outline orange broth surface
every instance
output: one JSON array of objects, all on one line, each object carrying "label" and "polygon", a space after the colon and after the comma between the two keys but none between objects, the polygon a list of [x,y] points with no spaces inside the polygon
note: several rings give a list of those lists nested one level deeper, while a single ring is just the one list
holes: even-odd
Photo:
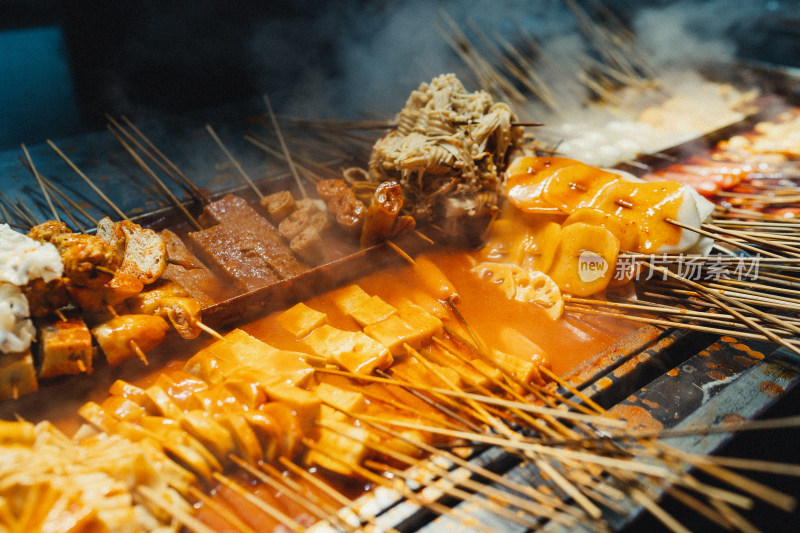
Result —
[{"label": "orange broth surface", "polygon": [[[508,299],[501,290],[470,271],[474,264],[482,260],[477,251],[442,251],[427,255],[441,270],[458,293],[458,308],[466,321],[488,347],[500,347],[509,353],[524,353],[525,346],[509,346],[503,328],[513,328],[539,346],[547,356],[555,373],[563,375],[636,328],[619,320],[586,320],[568,313],[554,321],[537,305]],[[171,339],[153,353],[151,367],[143,367],[138,361],[129,361],[117,369],[101,368],[89,379],[93,384],[81,382],[81,391],[69,391],[66,397],[48,394],[47,385],[32,398],[22,399],[24,403],[0,406],[0,415],[4,418],[18,412],[32,420],[50,419],[71,435],[80,423],[76,408],[89,399],[102,403],[113,380],[120,378],[145,388],[162,373],[177,375],[186,360],[214,340],[206,336],[192,342]],[[212,506],[221,506],[223,514],[230,511],[260,532],[281,529],[275,521],[249,503],[240,495],[223,486],[211,489],[211,504],[198,505],[198,517],[218,531],[236,531]],[[379,296],[391,305],[405,296],[412,300],[426,291],[411,265],[401,264],[369,274],[355,283],[368,293]],[[375,384],[356,384],[340,377],[317,378],[344,387],[360,387],[367,397],[371,413],[386,416],[408,416],[408,412],[379,400],[386,396],[423,416],[434,417],[442,414],[399,388]],[[279,325],[276,319],[280,311],[238,326],[260,340],[281,349],[309,352],[303,344]],[[250,480],[240,473],[230,474],[242,481],[249,491],[285,512],[304,526],[313,521],[306,511],[262,484]],[[308,306],[328,314],[328,322],[339,329],[358,330],[358,324],[337,308],[329,292],[303,302]],[[370,485],[362,480],[329,474],[322,474],[331,485],[351,498],[363,493]],[[324,496],[294,475],[295,480],[325,500]],[[451,313],[443,322],[455,325],[456,317]],[[336,507],[337,503],[327,498],[326,504]],[[54,390],[67,391],[65,383]],[[78,383],[71,378],[67,383]]]}]

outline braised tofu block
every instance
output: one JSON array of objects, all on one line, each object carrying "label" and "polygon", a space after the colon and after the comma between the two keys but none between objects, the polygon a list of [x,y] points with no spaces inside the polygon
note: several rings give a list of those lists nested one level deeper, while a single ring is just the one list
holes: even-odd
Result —
[{"label": "braised tofu block", "polygon": [[253,381],[259,381],[263,387],[275,382],[287,382],[295,384],[305,383],[312,375],[313,369],[303,358],[304,354],[294,352],[279,350],[253,337],[242,330],[236,329],[226,335],[223,340],[219,340],[199,352],[187,361],[184,370],[201,378],[210,383],[221,383],[229,376],[241,370],[245,376],[249,371]]},{"label": "braised tofu block", "polygon": [[540,361],[535,358],[530,358],[526,359],[521,357],[498,350],[492,350],[491,354],[492,358],[503,371],[513,376],[518,380],[524,383],[533,383],[543,385],[545,384],[538,369]]},{"label": "braised tofu block", "polygon": [[437,364],[452,369],[457,372],[460,378],[465,384],[485,386],[489,385],[488,379],[474,368],[468,364],[452,354],[447,352],[437,345],[430,345],[423,350],[427,358]]},{"label": "braised tofu block", "polygon": [[420,335],[429,339],[434,336],[442,332],[443,325],[441,320],[424,309],[405,298],[400,300],[397,306],[399,316],[411,327],[419,332]]},{"label": "braised tofu block", "polygon": [[268,400],[264,387],[266,383],[271,383],[276,377],[258,372],[249,367],[237,367],[235,371],[227,375],[222,385],[236,397],[241,406],[251,409],[255,409],[267,402]]},{"label": "braised tofu block", "polygon": [[147,410],[139,404],[122,396],[112,396],[107,397],[103,402],[101,406],[104,412],[119,420],[123,420],[135,423],[143,416],[148,414]]},{"label": "braised tofu block", "polygon": [[44,378],[67,374],[92,373],[92,338],[89,328],[80,317],[72,317],[66,320],[55,319],[44,322],[38,324],[39,338],[39,377]]},{"label": "braised tofu block", "polygon": [[236,446],[231,433],[210,414],[206,411],[197,409],[184,412],[179,416],[178,421],[181,428],[199,441],[211,451],[219,461],[224,463],[228,461],[228,456],[236,451]]},{"label": "braised tofu block", "polygon": [[323,324],[327,321],[327,315],[319,311],[313,309],[301,302],[280,314],[276,319],[279,324],[298,339],[305,337],[309,333]]},{"label": "braised tofu block", "polygon": [[374,295],[351,310],[347,313],[361,326],[364,327],[381,321],[396,313],[396,309],[378,296]]},{"label": "braised tofu block", "polygon": [[33,358],[29,350],[28,352],[7,354],[0,354],[0,400],[5,399],[16,399],[20,396],[36,391],[38,387],[34,365]]},{"label": "braised tofu block", "polygon": [[435,370],[431,371],[426,366],[413,357],[408,357],[395,362],[392,367],[392,375],[401,380],[411,383],[416,383],[434,387],[440,387],[454,385],[460,388],[462,385],[462,381],[458,373],[451,368],[430,362],[428,364]]},{"label": "braised tofu block", "polygon": [[206,206],[200,218],[201,222],[225,226],[243,235],[247,234],[254,239],[252,245],[257,247],[263,258],[281,279],[287,279],[295,276],[306,270],[307,266],[297,259],[286,244],[275,226],[259,214],[243,199],[233,195],[226,196]]},{"label": "braised tofu block", "polygon": [[361,332],[355,332],[339,330],[325,323],[308,335],[303,341],[315,354],[338,363],[339,365],[352,372],[368,374],[377,369],[385,369],[392,363],[392,357],[390,351],[383,345]]},{"label": "braised tofu block", "polygon": [[123,397],[132,401],[141,406],[146,406],[150,400],[144,390],[144,389],[118,378],[109,388],[109,394]]},{"label": "braised tofu block", "polygon": [[355,308],[369,300],[370,296],[362,289],[357,285],[350,285],[333,291],[329,295],[333,300],[336,305],[343,313],[348,314]]},{"label": "braised tofu block", "polygon": [[253,465],[262,460],[263,455],[263,451],[258,438],[256,434],[247,421],[240,413],[225,413],[217,416],[217,420],[230,432],[236,445],[237,455]]},{"label": "braised tofu block", "polygon": [[303,428],[304,434],[310,434],[317,419],[318,419],[320,412],[321,401],[318,395],[301,388],[284,383],[277,383],[268,387],[266,391],[269,400],[273,402],[279,402],[291,408]]},{"label": "braised tofu block", "polygon": [[233,281],[242,285],[249,291],[273,284],[280,279],[265,258],[269,251],[264,248],[257,237],[249,232],[240,230],[224,224],[220,224],[211,228],[190,233],[189,237],[206,263],[212,266],[221,275]]},{"label": "braised tofu block", "polygon": [[235,393],[223,385],[219,384],[206,389],[194,392],[187,400],[186,404],[188,409],[194,409],[203,410],[212,413],[221,413],[232,410],[240,410],[241,406],[240,402]]},{"label": "braised tofu block", "polygon": [[[320,419],[328,421],[332,420],[345,421],[348,417],[343,411],[355,414],[361,413],[365,411],[367,406],[366,399],[362,393],[345,389],[323,382],[314,389],[313,393],[319,400],[321,404],[319,414]],[[326,404],[331,404],[335,408]]]},{"label": "braised tofu block", "polygon": [[369,449],[365,443],[373,436],[366,429],[342,422],[330,422],[331,426],[335,427],[335,431],[330,429],[323,428],[320,432],[320,436],[316,444],[323,451],[311,450],[306,454],[305,461],[307,465],[320,467],[332,472],[347,476],[354,473],[353,465],[360,465],[369,453]]},{"label": "braised tofu block", "polygon": [[299,420],[299,417],[287,406],[280,402],[269,402],[263,405],[259,410],[262,414],[275,420],[281,431],[277,448],[280,454],[290,459],[294,459],[303,449],[303,438],[308,437],[303,432],[303,427]]},{"label": "braised tofu block", "polygon": [[396,315],[392,315],[384,320],[364,327],[364,333],[374,339],[388,348],[394,357],[406,353],[405,344],[417,349],[421,344],[423,337],[418,331],[410,327],[406,322]]}]

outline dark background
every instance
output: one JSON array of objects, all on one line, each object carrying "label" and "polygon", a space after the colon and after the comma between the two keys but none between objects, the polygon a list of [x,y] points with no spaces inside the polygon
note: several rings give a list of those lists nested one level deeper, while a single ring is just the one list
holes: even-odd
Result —
[{"label": "dark background", "polygon": [[[126,114],[135,118],[156,117],[248,99],[269,92],[278,111],[317,116],[353,118],[360,113],[384,114],[400,108],[409,90],[440,72],[461,68],[459,61],[435,30],[440,7],[461,23],[472,20],[503,33],[516,24],[546,41],[576,30],[573,18],[561,0],[438,1],[287,1],[133,0],[121,2],[97,0],[0,0],[0,149],[104,127],[104,113]],[[724,40],[734,57],[798,66],[800,58],[800,11],[795,2],[773,0],[685,2],[608,0],[607,5],[624,22],[632,24],[643,9],[662,9],[664,24],[682,24],[700,37]],[[597,2],[583,0],[582,4],[592,15],[598,12]]]}]

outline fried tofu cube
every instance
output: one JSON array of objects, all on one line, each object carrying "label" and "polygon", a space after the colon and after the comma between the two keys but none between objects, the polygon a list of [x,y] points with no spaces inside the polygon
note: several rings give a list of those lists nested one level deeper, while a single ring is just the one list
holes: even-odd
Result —
[{"label": "fried tofu cube", "polygon": [[223,383],[230,374],[245,372],[250,369],[251,375],[265,386],[275,382],[286,381],[295,384],[304,384],[310,377],[314,369],[302,358],[305,354],[277,349],[253,337],[242,330],[236,329],[225,336],[223,340],[218,340],[188,360],[184,370],[210,383]]},{"label": "fried tofu cube", "polygon": [[90,331],[83,320],[79,318],[70,318],[65,321],[58,319],[39,326],[39,358],[40,362],[39,377],[44,378],[62,375],[79,374],[85,372],[92,373],[92,339]]},{"label": "fried tofu cube", "polygon": [[220,462],[227,462],[229,454],[234,453],[236,446],[234,439],[229,430],[222,425],[208,412],[201,410],[189,410],[181,415],[179,419],[179,424],[181,428],[192,436],[197,439],[210,450]]},{"label": "fried tofu cube", "polygon": [[405,343],[417,349],[421,343],[422,337],[419,331],[414,329],[397,315],[392,315],[384,320],[364,327],[364,333],[387,347],[394,357],[405,353]]},{"label": "fried tofu cube", "polygon": [[353,309],[348,313],[362,328],[372,324],[379,322],[395,314],[397,310],[378,296],[374,295]]},{"label": "fried tofu cube", "polygon": [[343,331],[326,324],[315,330],[303,340],[315,354],[336,362],[341,366],[352,372],[368,374],[377,369],[386,369],[392,362],[392,355],[386,347],[362,332]]},{"label": "fried tofu cube", "polygon": [[475,385],[488,388],[495,388],[495,380],[499,380],[502,374],[500,370],[481,359],[472,359],[471,364],[480,375],[479,380],[475,382]]},{"label": "fried tofu cube", "polygon": [[428,339],[441,333],[443,328],[443,324],[441,320],[406,298],[402,298],[397,306],[399,316],[411,327],[419,331],[420,335]]},{"label": "fried tofu cube", "polygon": [[[318,385],[312,392],[321,401],[335,406],[345,411],[355,413],[362,413],[366,408],[366,398],[362,393],[342,388],[323,382]],[[328,408],[335,412],[341,412],[334,409]]]},{"label": "fried tofu cube", "polygon": [[347,476],[353,474],[354,470],[351,465],[360,465],[369,453],[369,449],[365,443],[374,436],[363,428],[340,422],[329,422],[337,431],[324,428],[320,431],[320,436],[317,442],[318,447],[325,452],[310,449],[306,456],[306,463],[310,466],[317,466],[333,472]]},{"label": "fried tofu cube", "polygon": [[38,390],[38,382],[36,376],[32,354],[28,351],[26,352],[0,355],[0,400],[5,399],[15,399],[21,396]]},{"label": "fried tofu cube", "polygon": [[309,434],[313,431],[313,427],[320,415],[321,400],[319,396],[304,389],[284,383],[277,383],[269,387],[266,391],[269,400],[282,403],[292,409],[303,428],[303,434]]},{"label": "fried tofu cube", "polygon": [[512,375],[520,381],[524,383],[528,383],[545,384],[538,369],[538,365],[540,361],[533,359],[526,359],[498,350],[493,350],[491,353],[493,359],[501,369]]},{"label": "fried tofu cube", "polygon": [[360,305],[366,302],[371,297],[359,285],[350,285],[336,290],[329,293],[335,304],[343,313],[347,314]]},{"label": "fried tofu cube", "polygon": [[299,339],[304,337],[313,330],[327,322],[327,315],[319,311],[313,309],[301,302],[280,314],[276,318],[277,322],[285,329]]},{"label": "fried tofu cube", "polygon": [[412,383],[419,383],[430,386],[437,387],[448,386],[453,385],[460,388],[463,383],[459,374],[451,368],[433,363],[428,364],[433,368],[433,372],[415,358],[409,357],[396,362],[392,367],[392,374],[401,380]]}]

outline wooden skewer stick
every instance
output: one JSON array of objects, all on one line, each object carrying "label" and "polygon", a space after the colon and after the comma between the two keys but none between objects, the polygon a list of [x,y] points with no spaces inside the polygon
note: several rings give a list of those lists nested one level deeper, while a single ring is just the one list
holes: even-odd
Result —
[{"label": "wooden skewer stick", "polygon": [[189,188],[194,196],[199,199],[205,204],[210,203],[210,199],[181,171],[179,167],[172,162],[169,158],[154,145],[148,137],[143,134],[137,126],[124,115],[120,118],[136,133],[155,154],[159,156],[174,173],[178,175]]},{"label": "wooden skewer stick", "polygon": [[[228,456],[232,461],[259,481],[309,511],[319,519],[323,519],[329,516],[329,513],[320,507],[314,502],[298,493],[289,487],[283,482],[276,481],[281,477],[274,478],[238,457],[234,455]],[[336,524],[350,531],[355,531],[352,527],[340,520]]]},{"label": "wooden skewer stick", "polygon": [[30,218],[27,214],[1,191],[0,192],[0,196],[14,211],[19,217],[21,219],[31,227],[35,226],[36,224],[34,220]]},{"label": "wooden skewer stick", "polygon": [[[450,479],[451,472],[432,461],[427,461],[419,467],[431,472],[441,480],[448,481],[454,485],[460,485],[479,494],[486,495],[489,502],[498,501],[505,505],[512,505],[536,517],[545,516],[555,519],[557,515],[552,508],[536,503],[507,491],[503,491],[486,484],[468,479]],[[364,444],[369,448],[385,456],[410,466],[418,465],[418,459],[385,446],[365,440]],[[409,480],[420,481],[415,475],[409,475],[394,469],[390,469],[387,465],[380,465],[378,470],[389,471],[394,475]],[[466,500],[472,495],[461,490],[457,493],[437,485],[429,484],[435,488],[448,491],[450,495]],[[351,440],[356,438],[329,424],[320,424],[325,428]],[[493,505],[486,505],[474,502],[492,512],[496,512],[497,507]],[[518,523],[527,527],[537,527],[526,521]],[[516,521],[501,511],[497,515]]]},{"label": "wooden skewer stick", "polygon": [[206,124],[206,130],[218,146],[223,152],[234,167],[253,190],[259,198],[263,200],[264,196],[255,184],[251,177],[246,173],[241,164],[233,155],[225,145],[211,126],[210,124]]},{"label": "wooden skewer stick", "polygon": [[165,184],[127,142],[119,136],[113,128],[109,124],[108,128],[111,133],[134,160],[134,161],[147,176],[160,188],[162,192],[173,205],[181,211],[181,212],[197,231],[204,229],[195,218]]},{"label": "wooden skewer stick", "polygon": [[413,258],[400,247],[396,244],[390,240],[385,240],[386,244],[390,247],[412,266],[416,263]]},{"label": "wooden skewer stick", "polygon": [[[377,526],[374,521],[374,517],[364,516],[361,508],[351,500],[342,494],[322,480],[298,466],[285,457],[279,457],[279,462],[289,470],[311,484],[344,508],[348,509],[359,521]],[[400,533],[399,531],[391,527],[379,526],[388,533]]]},{"label": "wooden skewer stick", "polygon": [[55,220],[59,222],[61,221],[48,192],[35,166],[26,146],[22,142],[21,147],[30,166],[32,172],[38,184]]},{"label": "wooden skewer stick", "polygon": [[19,204],[20,208],[26,212],[28,216],[29,220],[33,221],[35,225],[39,224],[38,218],[28,206],[27,203],[18,196],[16,196],[17,203]]},{"label": "wooden skewer stick", "polygon": [[309,198],[301,179],[300,178],[282,134],[268,95],[265,93],[263,97],[269,116],[280,144],[285,156],[287,162],[294,177],[300,191],[304,198]]},{"label": "wooden skewer stick", "polygon": [[190,485],[188,493],[191,497],[201,502],[205,506],[225,520],[229,524],[233,527],[240,533],[257,533],[254,529],[249,526],[236,514],[206,495],[196,487]]},{"label": "wooden skewer stick", "polygon": [[[328,451],[308,439],[303,439],[304,446],[319,453],[340,464],[345,465],[364,478],[378,485],[397,490],[407,499],[438,514],[451,516],[463,524],[464,522],[462,518],[453,515],[453,508],[429,500],[409,489],[405,483],[392,483],[392,481],[382,476],[376,474],[370,470],[357,464],[353,464],[333,455]],[[491,528],[479,523],[469,523],[474,528],[479,529],[488,533],[500,533],[497,529]]]},{"label": "wooden skewer stick", "polygon": [[166,500],[144,484],[140,484],[135,489],[138,494],[155,506],[167,512],[188,528],[197,533],[215,533],[215,531],[196,518],[188,511]]},{"label": "wooden skewer stick", "polygon": [[735,300],[713,289],[706,288],[702,285],[673,273],[669,269],[648,263],[649,267],[665,274],[670,277],[679,281],[701,292],[709,299],[730,313],[765,335],[771,340],[778,343],[796,353],[800,355],[800,349],[781,337],[740,312],[734,306],[742,308],[754,313],[769,321],[774,322],[786,327],[784,323],[772,315],[769,315],[743,303]]},{"label": "wooden skewer stick", "polygon": [[129,218],[93,183],[91,179],[85,174],[71,161],[67,155],[63,152],[48,138],[46,142],[67,164],[78,176],[82,178],[85,183],[99,196],[124,220],[129,220]]},{"label": "wooden skewer stick", "polygon": [[195,323],[199,328],[218,340],[226,340],[223,336],[216,331],[210,327],[199,321],[195,321]]},{"label": "wooden skewer stick", "polygon": [[293,519],[284,513],[257,496],[246,490],[229,478],[218,472],[213,472],[214,479],[237,494],[280,523],[289,529],[298,533],[302,533],[306,530]]},{"label": "wooden skewer stick", "polygon": [[[441,457],[445,460],[454,464],[509,490],[521,495],[531,503],[536,502],[540,505],[539,514],[546,516],[563,523],[570,528],[575,526],[574,518],[585,518],[586,516],[579,508],[567,505],[560,499],[556,498],[549,494],[545,494],[531,485],[517,482],[511,479],[465,459],[447,451],[439,449],[420,440],[414,439],[403,433],[393,431],[389,427],[367,420],[362,420],[363,423],[375,428],[389,436],[400,440],[418,448],[432,455]],[[554,513],[555,509],[562,513]]]},{"label": "wooden skewer stick", "polygon": [[588,415],[534,405],[529,403],[517,402],[495,397],[422,385],[389,378],[361,374],[327,368],[315,368],[316,372],[326,373],[350,377],[362,381],[370,381],[435,393],[456,398],[467,398],[492,405],[503,407],[515,408],[533,413],[547,415],[565,419],[612,427],[623,427],[627,424],[621,420],[611,419],[594,415]]}]

